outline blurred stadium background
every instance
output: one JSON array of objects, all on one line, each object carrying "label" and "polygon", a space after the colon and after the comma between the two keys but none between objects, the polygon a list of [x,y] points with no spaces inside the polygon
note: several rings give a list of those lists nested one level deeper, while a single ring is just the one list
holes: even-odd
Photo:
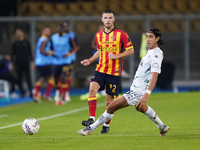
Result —
[{"label": "blurred stadium background", "polygon": [[[158,27],[163,33],[162,37],[165,45],[161,47],[164,52],[164,62],[170,64],[175,67],[175,70],[173,78],[173,85],[181,86],[200,86],[200,54],[199,50],[200,46],[200,0],[84,0],[21,0],[15,1],[9,0],[10,4],[8,8],[3,7],[6,9],[10,9],[13,11],[12,16],[0,16],[0,24],[2,40],[0,42],[0,53],[2,54],[10,52],[12,42],[15,40],[15,28],[20,27],[26,32],[26,37],[31,43],[33,56],[35,53],[35,49],[37,40],[40,36],[41,29],[46,25],[49,25],[54,33],[56,32],[56,26],[66,20],[70,21],[71,30],[77,34],[78,40],[81,48],[77,53],[77,60],[75,64],[75,71],[73,75],[73,87],[84,87],[87,77],[92,74],[95,68],[95,64],[88,67],[86,72],[86,68],[80,65],[80,60],[92,56],[92,50],[90,45],[95,33],[98,31],[98,27],[101,23],[101,13],[106,9],[114,10],[116,19],[115,26],[127,32],[132,40],[135,50],[135,55],[125,59],[125,70],[129,73],[132,78],[128,79],[123,79],[123,87],[129,87],[132,81],[135,70],[140,60],[139,54],[141,41],[141,34],[151,27]],[[34,83],[36,77],[35,74],[35,70],[32,73],[32,82]]]}]

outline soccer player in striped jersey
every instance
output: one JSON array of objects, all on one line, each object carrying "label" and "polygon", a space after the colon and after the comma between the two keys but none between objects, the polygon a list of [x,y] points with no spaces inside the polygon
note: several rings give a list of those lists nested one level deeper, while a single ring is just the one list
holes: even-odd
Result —
[{"label": "soccer player in striped jersey", "polygon": [[[90,82],[88,102],[89,108],[90,117],[88,120],[82,121],[82,125],[87,126],[88,126],[93,123],[94,123],[95,119],[96,107],[97,102],[96,93],[100,90],[106,88],[106,106],[107,106],[114,100],[114,96],[118,96],[118,92],[121,80],[121,59],[128,56],[133,54],[134,52],[133,46],[131,41],[129,37],[125,32],[114,27],[114,20],[115,22],[114,12],[110,10],[105,10],[102,14],[102,21],[104,25],[104,30],[97,32],[95,36],[96,38],[97,51],[92,57],[88,59],[84,59],[81,63],[82,65],[87,66],[99,59],[99,63],[97,65],[96,69],[91,78]],[[108,133],[109,129],[110,119],[108,122],[104,123],[104,124],[100,133],[100,134],[104,133]],[[121,47],[123,46],[125,47],[125,51],[121,53]]]},{"label": "soccer player in striped jersey", "polygon": [[99,126],[113,117],[115,111],[126,107],[135,105],[135,109],[140,112],[144,114],[152,121],[156,124],[159,130],[161,136],[163,136],[167,133],[170,128],[161,121],[161,120],[155,112],[151,107],[147,105],[147,102],[152,90],[153,90],[156,84],[158,76],[161,72],[161,65],[163,58],[163,53],[161,49],[157,46],[164,44],[163,43],[161,39],[161,33],[159,29],[155,28],[150,28],[146,33],[146,39],[148,50],[147,54],[143,57],[139,65],[129,91],[127,92],[122,96],[114,101],[109,105],[107,109],[99,118],[96,122],[89,126],[84,129],[78,131],[78,133],[84,136],[90,134],[92,134],[95,129]]},{"label": "soccer player in striped jersey", "polygon": [[38,79],[35,86],[35,92],[33,97],[34,101],[38,102],[39,103],[41,102],[39,94],[42,84],[46,77],[50,77],[49,78],[46,91],[44,98],[51,102],[52,100],[51,96],[50,98],[50,93],[54,85],[54,80],[52,72],[52,55],[54,55],[54,53],[51,49],[51,44],[49,38],[51,34],[51,30],[50,27],[44,27],[42,31],[42,35],[38,40],[37,44],[35,60],[35,64],[37,68],[38,74]]}]

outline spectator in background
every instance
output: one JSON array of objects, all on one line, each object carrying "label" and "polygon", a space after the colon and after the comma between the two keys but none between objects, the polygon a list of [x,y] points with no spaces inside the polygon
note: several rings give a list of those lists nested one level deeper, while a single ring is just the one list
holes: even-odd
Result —
[{"label": "spectator in background", "polygon": [[[21,93],[21,97],[24,97],[25,96],[25,92],[22,87],[21,83],[10,73],[10,71],[12,67],[12,64],[11,66],[9,62],[10,60],[10,56],[8,55],[1,55],[0,58],[0,79],[4,80],[8,80],[7,81],[12,83],[13,84],[17,84],[19,88]],[[11,90],[11,95],[14,92],[12,88]]]},{"label": "spectator in background", "polygon": [[17,77],[21,85],[22,85],[23,77],[23,75],[25,75],[28,86],[30,96],[32,97],[32,87],[30,75],[30,64],[31,62],[31,66],[32,70],[34,68],[34,64],[32,60],[33,60],[32,58],[31,47],[29,41],[25,39],[24,32],[22,29],[17,29],[15,32],[17,40],[12,44],[11,56],[11,60],[14,66],[16,71]]},{"label": "spectator in background", "polygon": [[71,42],[71,47],[72,45],[71,50],[69,51],[73,51],[74,47],[73,46],[75,44],[77,48],[76,47],[76,51],[69,56],[71,60],[71,63],[69,65],[69,72],[67,76],[67,80],[68,88],[66,88],[66,91],[64,96],[63,99],[68,102],[71,101],[70,94],[69,95],[71,83],[71,75],[74,69],[74,63],[76,60],[76,52],[80,49],[76,35],[74,32],[70,31],[69,21],[65,21],[64,23],[63,21],[64,31],[65,33],[69,35],[71,39],[76,43],[72,44]]},{"label": "spectator in background", "polygon": [[42,35],[41,36],[38,40],[37,43],[35,60],[35,64],[37,67],[38,75],[38,79],[35,86],[35,93],[33,98],[35,102],[41,103],[40,96],[39,98],[38,94],[41,88],[42,84],[46,77],[50,77],[49,78],[45,95],[44,94],[44,98],[48,100],[50,102],[54,101],[53,100],[50,96],[51,91],[54,85],[54,80],[52,72],[52,55],[54,55],[54,53],[51,49],[51,43],[49,39],[49,38],[51,35],[51,31],[50,27],[44,27],[42,31]]},{"label": "spectator in background", "polygon": [[[68,86],[67,79],[68,74],[69,76],[69,66],[71,63],[71,57],[70,57],[73,53],[77,51],[78,48],[75,41],[71,37],[70,35],[65,33],[63,24],[59,24],[57,28],[57,33],[53,34],[51,38],[52,44],[52,48],[54,52],[53,63],[53,72],[57,88],[55,96],[56,105],[61,105],[66,103],[65,99],[63,99],[63,96],[66,94]],[[59,81],[60,79],[62,84],[59,85]]]}]

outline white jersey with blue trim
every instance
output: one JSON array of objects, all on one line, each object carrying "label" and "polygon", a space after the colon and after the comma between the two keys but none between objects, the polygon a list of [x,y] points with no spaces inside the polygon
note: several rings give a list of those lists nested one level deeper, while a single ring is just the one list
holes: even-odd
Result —
[{"label": "white jersey with blue trim", "polygon": [[132,90],[136,90],[142,94],[144,94],[149,85],[149,83],[151,79],[151,72],[155,72],[160,74],[161,72],[161,66],[163,58],[163,52],[158,46],[157,48],[150,50],[148,50],[147,54],[144,56],[140,62],[139,66],[134,77],[133,82],[130,88]]}]

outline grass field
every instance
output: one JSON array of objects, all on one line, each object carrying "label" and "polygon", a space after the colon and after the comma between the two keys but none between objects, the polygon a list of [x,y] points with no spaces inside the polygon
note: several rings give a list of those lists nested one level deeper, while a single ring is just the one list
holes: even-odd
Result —
[{"label": "grass field", "polygon": [[[45,101],[41,104],[37,104],[33,102],[0,108],[0,150],[55,150],[85,150],[83,149],[92,150],[101,150],[105,149],[112,150],[128,150],[132,149],[141,150],[200,150],[200,93],[179,93],[178,94],[168,93],[151,94],[148,104],[154,109],[163,122],[172,128],[164,137],[159,137],[159,132],[155,124],[144,115],[142,113],[136,112],[134,107],[129,107],[116,112],[111,122],[109,134],[99,135],[101,127],[96,130],[92,135],[86,136],[81,136],[76,132],[82,128],[81,121],[89,118],[87,103],[87,101],[80,101],[78,96],[73,96],[71,102],[65,105],[59,106],[55,106],[55,104]],[[40,131],[35,135],[27,135],[22,131],[21,126],[23,120],[30,117],[34,117],[40,122]],[[98,99],[97,118],[105,111],[105,97]]]}]

